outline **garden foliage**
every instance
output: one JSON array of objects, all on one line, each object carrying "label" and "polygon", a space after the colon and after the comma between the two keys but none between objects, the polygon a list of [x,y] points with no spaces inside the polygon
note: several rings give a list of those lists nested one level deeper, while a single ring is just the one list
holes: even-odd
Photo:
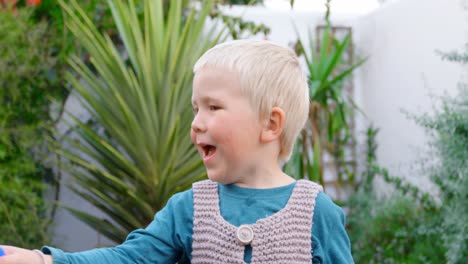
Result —
[{"label": "garden foliage", "polygon": [[[423,173],[429,176],[434,187],[430,194],[424,193],[415,186],[407,183],[399,177],[390,176],[387,170],[378,166],[375,160],[375,130],[369,130],[367,168],[355,193],[349,203],[350,210],[348,228],[351,239],[355,261],[361,263],[468,263],[468,257],[468,184],[468,87],[461,84],[455,96],[444,96],[437,99],[435,113],[419,116],[411,115],[413,119],[427,131],[431,138],[429,145],[431,150],[427,155],[426,160],[431,162],[425,164],[422,169]],[[381,177],[395,189],[394,195],[378,200],[373,185],[375,177]]]},{"label": "garden foliage", "polygon": [[68,208],[77,217],[115,242],[122,242],[130,231],[146,226],[174,193],[190,188],[192,182],[201,179],[205,176],[203,165],[191,143],[189,134],[192,117],[191,98],[192,67],[199,56],[222,37],[223,33],[205,28],[205,23],[214,5],[214,1],[207,1],[200,10],[192,9],[181,0],[167,2],[147,0],[141,1],[108,1],[119,42],[115,42],[107,33],[100,31],[76,1],[70,0],[68,4],[61,2],[67,17],[68,28],[89,55],[90,66],[78,57],[72,58],[71,64],[76,74],[69,74],[68,78],[81,100],[82,104],[91,115],[90,122],[74,119],[72,123],[79,141],[67,137],[56,151],[70,166],[66,167],[72,174],[79,187],[71,186],[74,191],[98,208],[112,220],[98,218],[86,212]]},{"label": "garden foliage", "polygon": [[13,12],[6,12],[0,13],[0,95],[0,226],[1,242],[29,248],[40,246],[48,241],[47,228],[50,222],[42,195],[45,187],[44,180],[53,178],[51,171],[43,165],[43,158],[46,153],[45,139],[53,122],[49,115],[51,102],[60,100],[66,96],[66,92],[61,83],[60,74],[64,67],[64,63],[56,57],[55,48],[59,46],[56,33],[47,23],[32,21],[30,8],[20,8]]}]

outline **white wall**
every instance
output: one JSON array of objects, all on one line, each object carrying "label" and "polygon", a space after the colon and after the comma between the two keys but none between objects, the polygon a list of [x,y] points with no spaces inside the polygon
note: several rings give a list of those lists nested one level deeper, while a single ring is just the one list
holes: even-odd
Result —
[{"label": "white wall", "polygon": [[462,50],[466,42],[467,14],[463,9],[464,0],[395,0],[372,13],[353,22],[354,38],[358,54],[363,57],[371,56],[356,76],[356,89],[359,93],[359,103],[368,117],[368,121],[380,129],[378,136],[378,158],[381,165],[389,168],[391,173],[409,178],[421,182],[427,182],[417,169],[425,150],[427,137],[424,130],[406,117],[402,110],[415,114],[431,112],[437,96],[447,92],[453,94],[456,90],[457,82],[461,80],[462,68],[459,64],[443,61],[434,51]]}]

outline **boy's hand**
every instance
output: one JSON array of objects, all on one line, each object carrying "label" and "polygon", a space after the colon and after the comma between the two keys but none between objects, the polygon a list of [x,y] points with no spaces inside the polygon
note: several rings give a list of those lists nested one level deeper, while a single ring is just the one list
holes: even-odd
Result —
[{"label": "boy's hand", "polygon": [[[0,246],[6,254],[4,256],[0,256],[0,264],[43,264],[43,258],[37,253],[31,250],[24,249],[16,247],[0,245]],[[45,256],[46,264],[52,264],[53,261],[51,256]]]}]

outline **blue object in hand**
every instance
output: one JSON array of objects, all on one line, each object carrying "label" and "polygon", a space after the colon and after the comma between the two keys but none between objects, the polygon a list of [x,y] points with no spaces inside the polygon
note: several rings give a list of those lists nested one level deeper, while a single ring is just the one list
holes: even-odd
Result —
[{"label": "blue object in hand", "polygon": [[7,255],[6,254],[2,247],[0,247],[0,257]]}]

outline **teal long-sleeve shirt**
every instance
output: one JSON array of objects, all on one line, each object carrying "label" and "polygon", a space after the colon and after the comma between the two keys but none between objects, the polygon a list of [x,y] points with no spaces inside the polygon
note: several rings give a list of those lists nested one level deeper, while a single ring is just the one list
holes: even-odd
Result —
[{"label": "teal long-sleeve shirt", "polygon": [[[156,214],[154,220],[144,229],[139,229],[130,233],[125,242],[120,245],[110,248],[102,248],[76,253],[67,253],[57,248],[47,247],[41,248],[44,253],[53,255],[54,264],[86,264],[97,263],[101,264],[156,263],[166,264],[171,263],[190,263],[192,247],[193,219],[193,194],[192,189],[175,195],[170,199],[165,207]],[[244,224],[253,224],[258,220],[269,216],[281,210],[287,203],[295,184],[269,189],[256,189],[244,188],[233,185],[219,185],[220,211],[225,220],[236,226]],[[313,219],[312,236],[313,263],[354,263],[351,255],[350,242],[345,229],[345,217],[341,208],[335,205],[327,195],[321,193],[317,196]],[[246,247],[244,262],[250,263],[252,248]]]}]

